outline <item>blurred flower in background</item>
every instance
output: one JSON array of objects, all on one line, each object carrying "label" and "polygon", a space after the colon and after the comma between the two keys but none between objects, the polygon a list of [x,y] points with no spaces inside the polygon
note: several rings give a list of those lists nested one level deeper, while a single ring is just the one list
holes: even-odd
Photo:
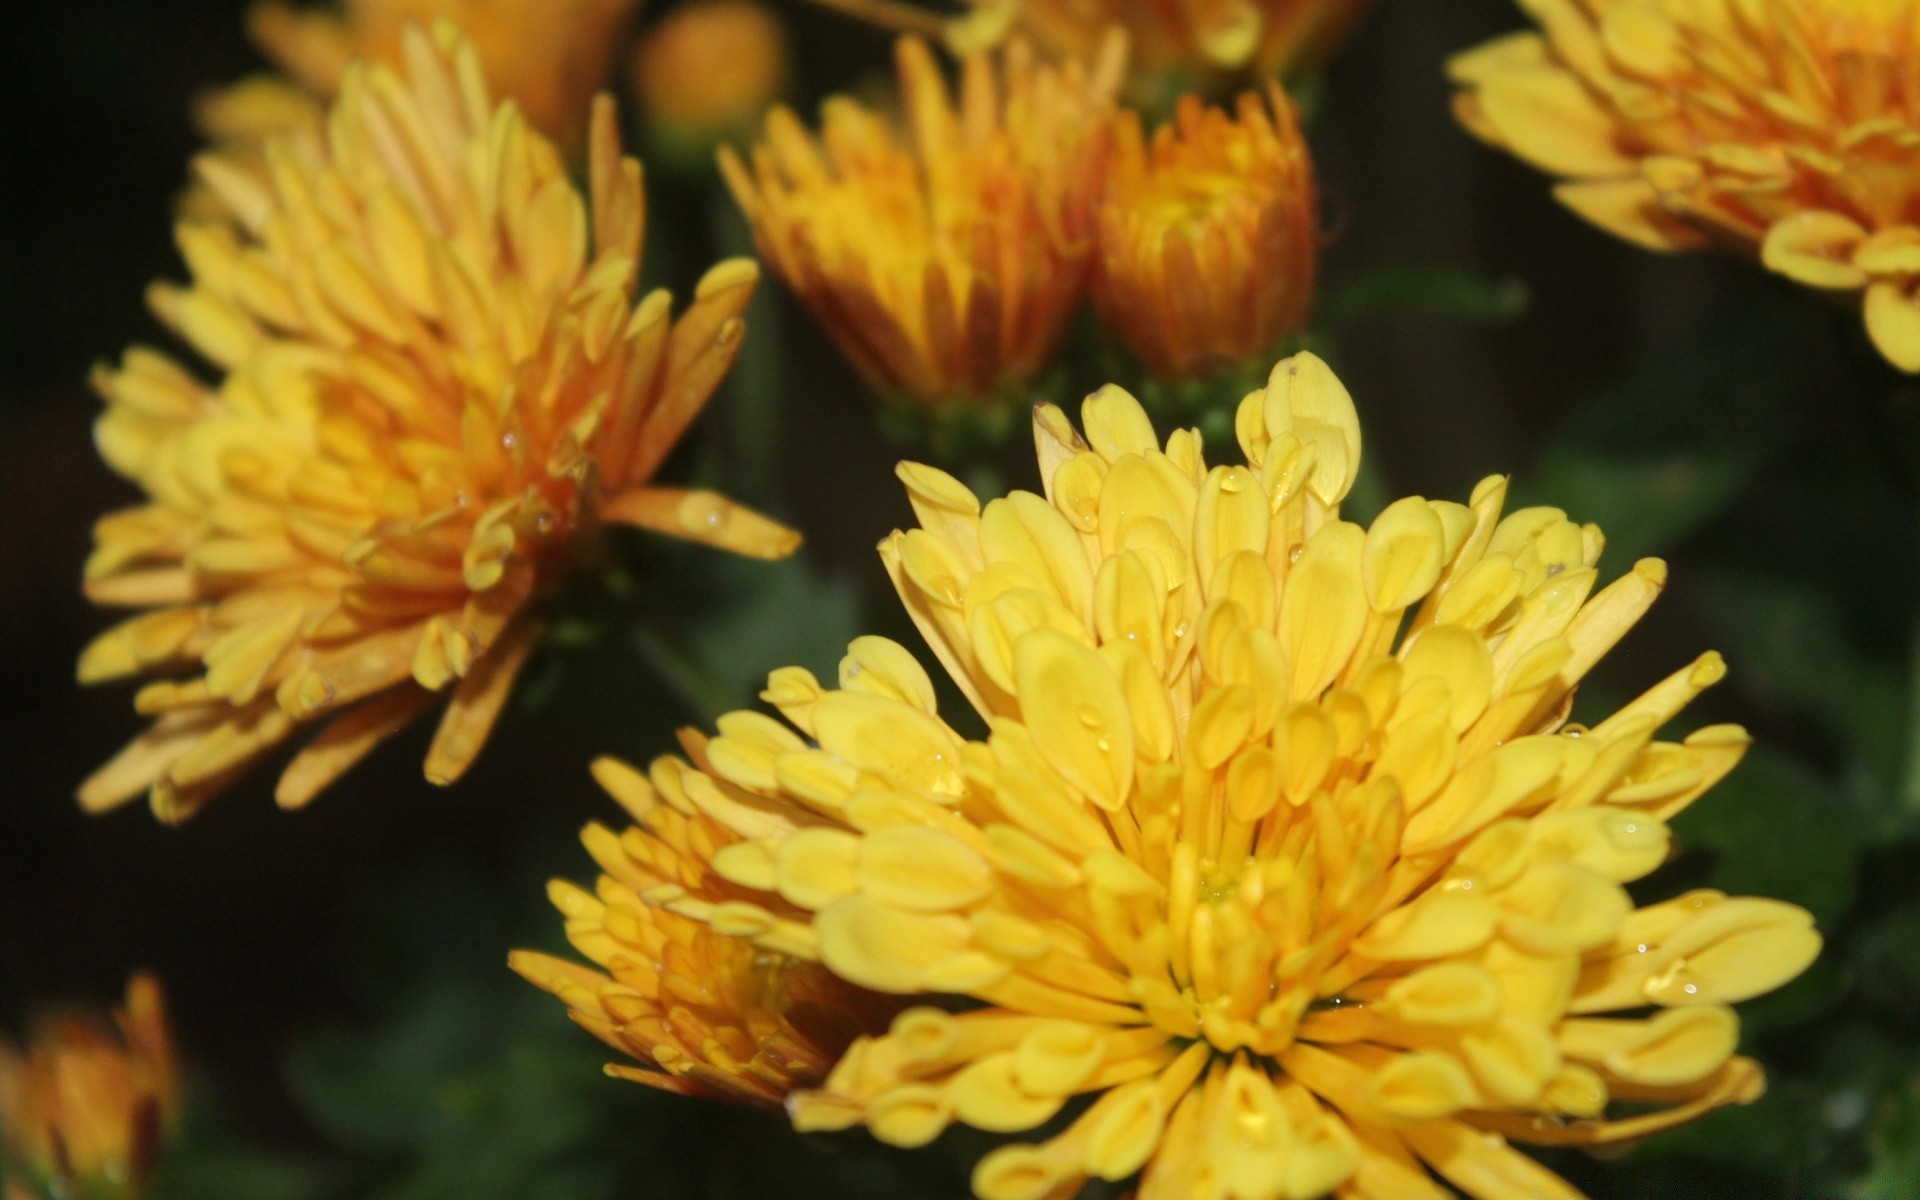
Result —
[{"label": "blurred flower in background", "polygon": [[631,78],[652,138],[654,156],[710,171],[713,149],[723,141],[748,135],[785,88],[790,69],[788,37],[778,14],[758,0],[695,0],[672,10],[640,39],[632,57]]},{"label": "blurred flower in background", "polygon": [[1091,295],[1102,317],[1157,377],[1174,381],[1229,366],[1270,361],[1282,338],[1302,328],[1313,293],[1318,211],[1312,164],[1290,101],[1276,84],[1266,92],[1242,95],[1234,115],[1208,106],[1192,95],[1183,97],[1172,120],[1146,138],[1139,114],[1127,109],[1119,115],[1112,162],[1096,216],[1097,240]]},{"label": "blurred flower in background", "polygon": [[1170,5],[1149,0],[987,0],[1012,5],[1015,29],[1027,33],[1052,54],[1063,56],[1087,55],[1107,25],[1117,24],[1128,32],[1135,95],[1144,103],[1160,108],[1191,89],[1221,97],[1245,82],[1285,76],[1318,64],[1334,49],[1366,6],[1367,0],[1202,0],[1192,4]]},{"label": "blurred flower in background", "polygon": [[1092,210],[1103,176],[1110,134],[1109,117],[1123,59],[1120,39],[1109,39],[1097,59],[1054,67],[1037,64],[1027,44],[1016,41],[999,54],[966,56],[956,102],[925,42],[905,37],[896,48],[903,111],[897,121],[843,95],[828,99],[817,139],[784,107],[775,107],[749,160],[723,147],[720,167],[751,225],[763,259],[825,326],[850,361],[887,402],[935,410],[995,405],[1045,370],[1083,294],[1093,252]]},{"label": "blurred flower in background", "polygon": [[1151,110],[1164,110],[1188,92],[1221,100],[1248,84],[1292,75],[1319,65],[1339,44],[1370,0],[1207,0],[1177,5],[1145,0],[969,0],[967,13],[953,18],[902,0],[818,0],[823,5],[904,32],[938,35],[957,51],[967,52],[995,45],[1011,35],[1029,37],[1047,56],[1064,60],[1092,58],[1110,29],[1122,29],[1130,42],[1128,97]]},{"label": "blurred flower in background", "polygon": [[248,13],[248,28],[255,43],[282,74],[256,76],[203,96],[195,113],[205,134],[244,147],[271,133],[321,130],[326,104],[340,93],[351,63],[363,59],[399,70],[405,65],[408,26],[430,27],[439,19],[453,19],[473,45],[487,83],[495,96],[517,102],[533,125],[568,150],[584,145],[590,101],[611,74],[623,25],[638,0],[355,0],[301,7],[278,0],[261,0]]},{"label": "blurred flower in background", "polygon": [[[1631,1141],[1763,1092],[1761,1068],[1738,1055],[1734,1005],[1804,971],[1822,947],[1809,914],[1793,905],[1701,889],[1639,909],[1625,889],[1669,857],[1668,822],[1735,766],[1749,743],[1739,726],[1708,726],[1676,744],[1653,735],[1725,670],[1709,653],[1591,728],[1566,724],[1575,687],[1659,596],[1666,567],[1652,558],[1596,592],[1602,534],[1546,507],[1502,513],[1507,481],[1486,479],[1466,505],[1407,497],[1362,529],[1338,514],[1361,460],[1352,400],[1324,362],[1305,354],[1281,363],[1236,416],[1246,465],[1207,467],[1191,430],[1160,442],[1138,402],[1112,386],[1086,400],[1084,437],[1052,406],[1034,411],[1044,496],[1021,492],[985,504],[946,473],[908,463],[900,471],[922,525],[883,542],[882,555],[911,617],[991,732],[971,742],[938,716],[932,680],[901,646],[866,638],[829,691],[805,670],[776,671],[765,696],[793,726],[743,712],[654,785],[691,819],[715,822],[707,868],[735,889],[722,904],[687,887],[653,885],[647,835],[590,833],[603,866],[634,872],[640,899],[882,994],[936,997],[853,1044],[822,1085],[787,1101],[799,1129],[866,1128],[895,1146],[925,1146],[955,1121],[1004,1135],[1046,1126],[1078,1096],[1093,1099],[1040,1144],[1008,1144],[982,1158],[972,1177],[981,1200],[1074,1195],[1088,1179],[1139,1180],[1141,1200],[1191,1196],[1439,1195],[1429,1173],[1482,1200],[1576,1196],[1571,1185],[1509,1143],[1598,1146]],[[591,931],[593,902],[562,902]]]},{"label": "blurred flower in background", "polygon": [[276,797],[284,807],[305,804],[384,738],[450,695],[425,771],[437,783],[454,781],[476,757],[540,631],[533,601],[593,545],[600,521],[626,523],[764,558],[790,553],[797,535],[712,493],[653,487],[650,480],[738,354],[757,268],[735,259],[709,270],[677,322],[665,291],[633,295],[645,215],[639,163],[621,157],[610,100],[595,110],[587,201],[569,180],[560,152],[509,105],[489,101],[475,48],[444,23],[434,40],[410,30],[407,79],[377,63],[350,68],[330,117],[327,155],[310,158],[294,141],[269,141],[264,180],[211,156],[199,165],[226,218],[182,221],[177,234],[194,283],[153,287],[153,310],[221,375],[212,389],[162,354],[138,347],[94,378],[108,405],[95,430],[100,454],[150,499],[99,521],[85,589],[97,604],[143,610],[88,646],[78,668],[83,683],[196,670],[143,687],[135,705],[156,722],[80,789],[88,810],[113,808],[146,790],[162,819],[179,820],[295,735],[329,721],[284,771]]},{"label": "blurred flower in background", "polygon": [[1920,372],[1920,115],[1911,82],[1920,68],[1920,10],[1906,0],[1777,0],[1749,3],[1609,2],[1530,4],[1543,32],[1513,34],[1458,57],[1451,63],[1461,121],[1481,138],[1564,180],[1555,192],[1566,205],[1597,225],[1644,247],[1665,251],[1716,245],[1758,255],[1769,268],[1808,286],[1841,294],[1863,294],[1866,326],[1885,358],[1907,372]]},{"label": "blurred flower in background", "polygon": [[[567,1002],[577,1023],[646,1066],[609,1065],[608,1074],[684,1094],[777,1107],[797,1088],[817,1087],[856,1036],[883,1031],[898,1003],[836,978],[797,946],[774,953],[737,935],[759,927],[750,892],[715,874],[710,863],[717,850],[741,838],[698,807],[684,790],[710,788],[711,779],[680,760],[662,757],[645,776],[615,759],[596,762],[594,773],[639,825],[621,835],[596,822],[582,838],[604,872],[595,894],[556,880],[549,891],[566,919],[569,941],[601,971],[535,952],[516,951],[510,962],[525,978]],[[705,770],[704,745],[689,735],[689,751]],[[728,724],[769,720],[752,714],[735,714]],[[660,907],[671,897],[679,913]]]},{"label": "blurred flower in background", "polygon": [[98,1014],[71,1012],[52,1015],[37,1028],[23,1051],[0,1042],[0,1176],[8,1200],[131,1200],[141,1194],[164,1137],[178,1116],[177,1067],[160,984],[150,976],[137,973],[128,984],[124,1007],[114,1013],[112,1029]]}]

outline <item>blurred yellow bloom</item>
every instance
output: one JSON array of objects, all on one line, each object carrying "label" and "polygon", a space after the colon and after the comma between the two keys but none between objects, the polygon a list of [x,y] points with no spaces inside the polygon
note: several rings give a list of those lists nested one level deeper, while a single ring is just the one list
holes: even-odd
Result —
[{"label": "blurred yellow bloom", "polygon": [[[685,794],[683,780],[700,786],[706,779],[680,760],[662,757],[645,776],[624,763],[604,758],[593,767],[599,781],[640,824],[620,836],[596,822],[583,833],[583,841],[604,872],[594,894],[560,880],[549,888],[554,905],[566,916],[569,941],[600,970],[543,954],[518,950],[509,960],[519,974],[565,1001],[579,1024],[644,1067],[609,1064],[608,1074],[675,1092],[737,1102],[778,1105],[796,1088],[817,1086],[856,1036],[882,1031],[899,1004],[844,982],[813,962],[756,946],[708,927],[708,918],[724,926],[727,907],[749,893],[714,874],[709,861],[717,848],[738,841],[738,836],[698,810]],[[670,895],[683,912],[701,912],[700,921],[657,906]],[[700,742],[689,736],[689,751],[704,765]]]},{"label": "blurred yellow bloom", "polygon": [[1265,94],[1243,94],[1235,117],[1184,95],[1172,121],[1146,140],[1138,113],[1122,112],[1104,194],[1097,209],[1097,252],[1091,292],[1101,316],[1156,375],[1169,380],[1197,375],[1227,365],[1269,361],[1282,337],[1303,326],[1313,289],[1317,228],[1317,201],[1312,164],[1289,100],[1276,84]]},{"label": "blurred yellow bloom", "polygon": [[136,974],[129,983],[124,1008],[113,1014],[117,1032],[94,1014],[60,1014],[37,1030],[24,1052],[0,1042],[0,1154],[9,1200],[32,1200],[79,1196],[129,1200],[142,1192],[161,1140],[178,1113],[177,1068],[159,983],[148,975]]},{"label": "blurred yellow bloom", "polygon": [[752,225],[762,257],[826,327],[850,360],[885,398],[934,407],[983,402],[1033,379],[1046,365],[1082,296],[1092,252],[1091,210],[1102,177],[1123,46],[1111,39],[1093,66],[1038,67],[1025,43],[1015,41],[997,60],[983,52],[965,58],[957,105],[925,43],[908,37],[896,48],[908,144],[896,124],[846,95],[828,99],[817,141],[784,106],[773,109],[750,166],[728,147],[721,152],[722,173]]},{"label": "blurred yellow bloom", "polygon": [[899,31],[937,36],[961,52],[992,46],[1011,34],[1030,38],[1050,59],[1092,59],[1110,29],[1123,29],[1129,41],[1129,93],[1137,100],[1154,108],[1172,104],[1179,95],[1196,90],[1215,97],[1230,95],[1235,89],[1318,65],[1340,44],[1370,0],[1203,0],[1175,5],[1152,0],[967,0],[968,11],[954,18],[906,0],[816,0],[823,5]]},{"label": "blurred yellow bloom", "polygon": [[652,487],[652,476],[736,357],[757,269],[744,259],[715,266],[677,322],[662,290],[635,300],[634,282],[645,214],[639,163],[621,157],[610,101],[595,110],[588,203],[569,180],[559,152],[509,105],[490,102],[475,50],[444,24],[437,43],[410,33],[408,79],[378,64],[352,68],[330,117],[326,154],[310,157],[292,140],[270,142],[263,178],[207,157],[200,173],[227,208],[224,221],[184,221],[177,232],[194,284],[153,288],[153,309],[221,375],[213,388],[157,352],[138,347],[94,378],[108,405],[95,430],[102,457],[146,493],[148,502],[100,520],[85,589],[96,603],[144,610],[89,645],[78,667],[83,682],[189,671],[141,689],[135,706],[156,723],[80,789],[85,807],[105,810],[148,790],[160,817],[177,821],[282,743],[329,720],[281,777],[279,803],[299,806],[444,693],[452,696],[425,768],[435,783],[455,780],[476,756],[538,634],[528,607],[602,521],[628,523],[766,558],[791,552],[796,535],[711,493]]},{"label": "blurred yellow bloom", "polygon": [[714,145],[723,139],[748,133],[784,89],[790,67],[787,34],[776,13],[757,0],[694,0],[673,10],[639,42],[631,64],[635,88],[650,125],[664,147],[698,154],[709,167]]},{"label": "blurred yellow bloom", "polygon": [[1043,1143],[1006,1145],[983,1158],[972,1177],[981,1200],[1072,1196],[1087,1179],[1139,1179],[1138,1197],[1439,1197],[1438,1178],[1481,1200],[1573,1198],[1573,1188],[1510,1143],[1599,1145],[1634,1139],[1763,1091],[1758,1065],[1737,1056],[1735,1004],[1804,970],[1821,946],[1808,914],[1792,905],[1701,890],[1639,909],[1625,889],[1668,857],[1668,821],[1732,768],[1749,741],[1737,726],[1709,726],[1676,743],[1654,734],[1725,669],[1708,653],[1591,729],[1565,724],[1575,685],[1653,603],[1666,572],[1654,559],[1597,589],[1601,533],[1546,507],[1501,514],[1506,481],[1485,480],[1467,505],[1408,497],[1363,528],[1338,516],[1361,455],[1352,401],[1322,361],[1305,354],[1280,364],[1237,413],[1246,465],[1207,467],[1193,430],[1159,441],[1137,401],[1112,386],[1086,400],[1084,438],[1051,406],[1034,415],[1044,495],[1018,492],[984,506],[950,475],[915,464],[900,468],[921,528],[890,536],[881,551],[907,609],[990,733],[969,741],[938,716],[931,679],[902,647],[876,638],[856,643],[832,691],[799,668],[774,673],[765,696],[792,724],[737,712],[676,783],[691,809],[741,838],[711,852],[711,871],[752,896],[716,906],[661,888],[650,902],[877,992],[938,998],[852,1046],[821,1087],[788,1100],[801,1129],[865,1126],[885,1142],[921,1146],[956,1121],[1001,1134],[1036,1130],[1080,1096],[1090,1101]]},{"label": "blurred yellow bloom", "polygon": [[205,133],[224,140],[248,142],[270,133],[298,129],[319,131],[327,102],[339,94],[352,63],[361,58],[399,70],[405,65],[406,30],[411,25],[430,27],[441,18],[453,20],[472,43],[494,94],[517,102],[531,123],[569,149],[584,142],[591,99],[609,80],[620,29],[637,0],[344,0],[341,4],[298,7],[283,0],[258,0],[248,12],[248,32],[283,76],[258,76],[202,97],[197,112]]},{"label": "blurred yellow bloom", "polygon": [[1450,72],[1461,89],[1455,109],[1472,132],[1563,180],[1555,194],[1579,215],[1636,244],[1661,251],[1716,245],[1758,255],[1769,268],[1810,287],[1863,296],[1867,327],[1883,354],[1902,371],[1920,372],[1920,118],[1911,82],[1920,71],[1920,7],[1906,0],[1534,0],[1527,5],[1544,32],[1511,35],[1454,59]]}]

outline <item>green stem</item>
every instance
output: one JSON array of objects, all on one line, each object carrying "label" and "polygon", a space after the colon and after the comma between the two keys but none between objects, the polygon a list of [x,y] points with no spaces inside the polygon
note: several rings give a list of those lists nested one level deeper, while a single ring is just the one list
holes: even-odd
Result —
[{"label": "green stem", "polygon": [[[730,489],[749,503],[777,508],[781,496],[782,388],[781,367],[784,345],[779,309],[771,288],[763,285],[750,303],[747,315],[748,335],[730,374],[727,411],[729,439],[737,460],[730,472]],[[710,191],[709,214],[715,245],[722,255],[751,257],[755,251],[750,228],[724,189],[716,185]]]},{"label": "green stem", "polygon": [[1920,812],[1920,624],[1916,624],[1910,661],[1910,675],[1908,683],[1907,744],[1907,761],[1899,795],[1910,812]]},{"label": "green stem", "polygon": [[681,703],[703,724],[708,724],[737,706],[734,697],[710,676],[696,658],[666,636],[664,632],[649,624],[636,624],[632,631],[632,642],[636,650]]}]

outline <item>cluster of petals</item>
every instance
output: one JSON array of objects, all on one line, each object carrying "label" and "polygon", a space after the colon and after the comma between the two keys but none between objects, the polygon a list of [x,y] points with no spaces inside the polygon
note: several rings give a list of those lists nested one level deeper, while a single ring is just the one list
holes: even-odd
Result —
[{"label": "cluster of petals", "polygon": [[1563,180],[1556,193],[1571,209],[1609,232],[1658,251],[1714,245],[1757,254],[1770,269],[1816,289],[1862,297],[1867,328],[1886,359],[1906,372],[1920,371],[1920,96],[1920,7],[1908,0],[1522,0],[1541,30],[1510,35],[1454,59],[1450,72],[1461,89],[1455,109],[1475,134]]},{"label": "cluster of petals", "polygon": [[1363,528],[1338,513],[1361,457],[1351,399],[1323,362],[1304,354],[1281,363],[1236,414],[1245,465],[1207,466],[1194,430],[1159,440],[1136,400],[1112,386],[1086,400],[1083,435],[1050,406],[1034,416],[1043,490],[981,502],[948,474],[910,463],[900,469],[920,527],[888,537],[881,554],[912,619],[986,728],[971,738],[940,717],[930,676],[903,647],[878,638],[855,643],[832,689],[797,667],[775,672],[763,697],[786,719],[738,711],[656,768],[654,786],[685,819],[711,821],[709,872],[737,892],[653,885],[642,834],[595,855],[637,897],[792,964],[813,963],[904,1006],[786,1103],[800,1129],[866,1128],[886,1143],[918,1147],[956,1122],[1013,1136],[1070,1116],[1040,1141],[1015,1140],[982,1158],[972,1180],[981,1200],[1038,1200],[1136,1176],[1140,1198],[1445,1197],[1444,1182],[1482,1200],[1576,1197],[1574,1189],[1514,1143],[1599,1145],[1633,1139],[1762,1092],[1731,1005],[1795,977],[1821,946],[1808,914],[1792,905],[1701,890],[1640,907],[1625,889],[1668,858],[1668,821],[1732,769],[1749,741],[1737,726],[1708,726],[1676,743],[1655,735],[1725,668],[1708,653],[1591,728],[1566,723],[1575,686],[1654,602],[1666,573],[1654,559],[1599,587],[1600,532],[1545,507],[1502,514],[1505,480],[1486,479],[1466,504],[1407,497]]},{"label": "cluster of petals", "polygon": [[999,54],[967,54],[955,97],[925,42],[901,38],[897,58],[904,129],[848,95],[828,99],[817,139],[784,105],[774,108],[748,160],[726,147],[719,158],[724,177],[752,226],[762,258],[816,316],[856,368],[886,398],[931,407],[978,402],[1031,381],[1046,365],[1084,294],[1093,249],[1092,210],[1100,188],[1125,46],[1116,34],[1093,58],[1057,67],[1038,65],[1027,42],[1015,39]]},{"label": "cluster of petals", "polygon": [[1097,249],[1090,294],[1103,320],[1158,377],[1177,380],[1233,365],[1268,362],[1282,338],[1303,326],[1313,289],[1318,231],[1317,195],[1311,158],[1298,126],[1293,104],[1277,84],[1241,96],[1234,115],[1207,105],[1192,94],[1183,95],[1172,120],[1147,137],[1138,114],[1129,108],[1117,118],[1113,153],[1096,217]]},{"label": "cluster of petals", "polygon": [[177,233],[193,282],[153,287],[152,308],[219,376],[212,386],[157,351],[137,347],[94,379],[107,404],[95,432],[102,458],[144,492],[143,503],[100,519],[84,580],[95,603],[141,610],[92,642],[78,665],[85,683],[161,674],[135,697],[153,726],[81,787],[82,804],[99,811],[147,792],[160,817],[179,820],[276,747],[326,721],[281,776],[279,802],[299,806],[441,696],[451,699],[426,761],[430,779],[452,781],[477,754],[539,632],[531,603],[603,521],[626,523],[765,557],[790,552],[796,535],[711,493],[651,486],[652,476],[737,355],[757,268],[733,259],[710,270],[677,322],[664,291],[635,297],[645,212],[639,163],[621,157],[610,101],[595,109],[587,201],[569,178],[560,153],[508,103],[491,101],[475,49],[444,23],[431,38],[414,27],[406,41],[407,74],[362,62],[348,72],[320,145],[271,140],[261,176],[207,156],[200,173],[224,207],[218,219],[182,221]]},{"label": "cluster of petals", "polygon": [[129,982],[124,1007],[114,1013],[112,1028],[96,1013],[62,1013],[45,1022],[22,1051],[0,1042],[0,1186],[10,1200],[27,1200],[41,1196],[104,1196],[137,1195],[150,1170],[164,1133],[176,1118],[179,1103],[177,1068],[160,985],[152,977],[138,973]]},{"label": "cluster of petals", "polygon": [[257,0],[248,11],[248,33],[279,73],[253,76],[201,98],[196,115],[203,130],[243,156],[266,136],[288,132],[318,137],[324,124],[326,104],[339,94],[354,62],[364,59],[398,69],[404,64],[406,29],[453,19],[471,41],[494,92],[517,103],[532,124],[567,148],[581,144],[594,92],[609,75],[618,32],[636,5],[634,0],[344,0],[343,4],[297,6],[284,0]]},{"label": "cluster of petals", "polygon": [[[584,843],[604,872],[594,893],[557,879],[550,887],[550,899],[565,918],[568,940],[594,967],[536,952],[518,951],[509,957],[514,971],[566,1002],[576,1022],[643,1067],[609,1064],[608,1074],[674,1092],[730,1102],[776,1106],[797,1089],[817,1087],[857,1035],[883,1028],[900,1007],[894,1000],[844,982],[814,962],[767,951],[725,932],[727,908],[751,894],[713,872],[713,854],[740,838],[701,810],[688,794],[714,785],[676,758],[660,758],[646,775],[615,759],[596,762],[594,775],[638,824],[619,834],[596,822],[583,833]],[[688,751],[698,759],[701,743],[688,733]],[[675,912],[660,906],[671,896]]]}]

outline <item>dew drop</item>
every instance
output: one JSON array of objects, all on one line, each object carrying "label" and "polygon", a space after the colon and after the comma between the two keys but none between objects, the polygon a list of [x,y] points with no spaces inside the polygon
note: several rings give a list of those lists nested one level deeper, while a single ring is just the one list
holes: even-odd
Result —
[{"label": "dew drop", "polygon": [[1304,544],[1296,544],[1289,552],[1289,562],[1297,562],[1303,556],[1305,548]]}]

